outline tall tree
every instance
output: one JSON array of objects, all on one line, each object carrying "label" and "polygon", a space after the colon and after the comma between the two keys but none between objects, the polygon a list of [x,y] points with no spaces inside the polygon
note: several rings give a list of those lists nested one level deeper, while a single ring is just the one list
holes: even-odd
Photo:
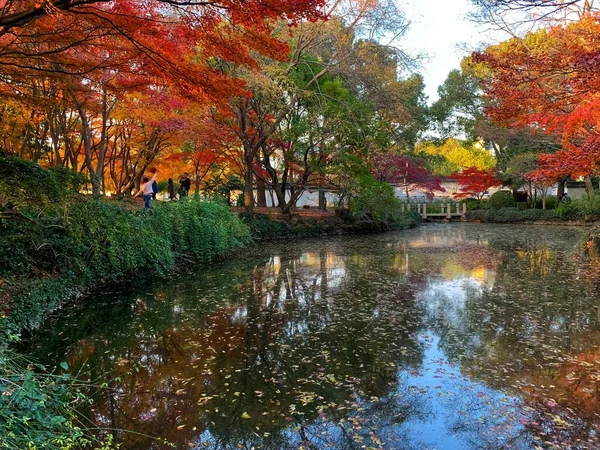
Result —
[{"label": "tall tree", "polygon": [[[287,51],[287,45],[272,34],[275,26],[298,24],[304,20],[323,17],[321,0],[290,2],[279,0],[227,0],[202,2],[159,0],[142,3],[130,0],[98,1],[55,1],[38,3],[15,0],[0,5],[0,97],[23,99],[27,94],[33,117],[42,118],[24,125],[27,131],[22,149],[37,148],[31,158],[38,159],[45,153],[54,164],[63,164],[78,152],[73,147],[70,117],[77,117],[81,146],[94,193],[98,195],[104,188],[104,173],[108,164],[111,168],[111,180],[120,188],[140,178],[150,159],[146,156],[133,175],[122,177],[116,170],[130,167],[130,163],[118,164],[108,158],[127,154],[128,134],[121,129],[117,140],[114,116],[120,100],[127,92],[147,90],[161,92],[168,87],[200,102],[217,103],[234,93],[244,93],[244,84],[215,65],[215,59],[255,67],[257,55],[275,56]],[[145,156],[157,155],[164,146],[164,132],[173,125],[167,120],[149,127],[147,116],[135,130],[144,136]],[[44,147],[50,136],[54,148],[52,154]],[[114,145],[122,145],[124,152],[115,151]],[[14,110],[3,112],[15,119]],[[51,100],[53,95],[62,101]]]},{"label": "tall tree", "polygon": [[[268,78],[262,77],[255,68],[228,64],[226,71],[244,76],[253,92],[252,96],[229,95],[229,106],[217,119],[229,124],[238,136],[244,152],[245,207],[251,211],[254,205],[253,190],[255,174],[254,168],[257,158],[269,145],[269,141],[295,110],[300,107],[305,93],[314,93],[321,79],[330,74],[341,74],[351,70],[358,50],[357,41],[363,37],[371,38],[388,31],[394,36],[404,28],[405,24],[393,1],[387,0],[369,2],[348,0],[334,3],[329,13],[333,18],[326,22],[302,23],[294,31],[289,40],[290,53],[282,55],[288,58],[283,63],[280,58],[270,58],[261,63],[262,68],[269,67]],[[292,78],[305,70],[308,77]]]},{"label": "tall tree", "polygon": [[515,126],[534,128],[538,134],[552,137],[559,136],[563,149],[546,159],[556,161],[557,175],[585,176],[589,195],[593,194],[590,177],[598,170],[600,133],[597,129],[600,86],[597,77],[597,63],[600,52],[600,24],[596,16],[587,16],[578,21],[534,32],[521,39],[515,38],[502,44],[490,47],[484,52],[475,55],[476,59],[491,69],[490,75],[486,82],[486,91],[494,101],[487,111],[494,120]]}]

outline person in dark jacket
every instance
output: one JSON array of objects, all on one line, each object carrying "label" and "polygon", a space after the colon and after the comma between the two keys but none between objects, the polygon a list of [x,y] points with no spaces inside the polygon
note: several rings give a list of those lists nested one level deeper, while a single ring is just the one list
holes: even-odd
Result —
[{"label": "person in dark jacket", "polygon": [[167,188],[167,192],[169,200],[171,200],[171,201],[176,199],[176,196],[174,188],[174,184],[172,178],[169,178],[168,181]]},{"label": "person in dark jacket", "polygon": [[180,197],[184,197],[189,195],[189,192],[191,188],[191,181],[189,177],[187,172],[182,175],[179,181],[180,185],[179,190]]}]

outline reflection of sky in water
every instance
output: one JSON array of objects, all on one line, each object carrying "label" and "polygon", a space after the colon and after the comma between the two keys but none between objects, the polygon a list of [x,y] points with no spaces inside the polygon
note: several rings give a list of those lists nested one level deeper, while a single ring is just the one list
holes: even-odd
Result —
[{"label": "reflection of sky in water", "polygon": [[467,299],[480,296],[484,288],[479,280],[471,278],[459,278],[451,280],[428,280],[424,289],[417,293],[416,300],[424,305],[429,317],[437,317],[442,316],[454,326],[459,326],[463,319],[464,310]]},{"label": "reflection of sky in water", "polygon": [[424,334],[419,337],[425,344],[426,349],[421,370],[415,371],[399,371],[403,386],[408,386],[408,390],[417,393],[426,404],[425,409],[430,413],[424,418],[410,418],[401,427],[409,441],[415,448],[462,449],[469,447],[482,448],[492,448],[519,434],[521,426],[516,425],[518,399],[489,388],[483,384],[474,382],[461,375],[458,367],[448,362],[443,352],[439,348],[439,337],[429,334]]},{"label": "reflection of sky in water", "polygon": [[[467,448],[486,448],[500,445],[522,431],[518,424],[519,399],[487,387],[483,384],[472,381],[461,374],[459,368],[448,361],[444,352],[439,346],[441,338],[430,329],[427,334],[421,334],[420,339],[426,347],[421,370],[415,371],[399,371],[403,386],[408,386],[408,390],[419,395],[426,404],[425,409],[430,413],[425,417],[409,418],[401,427],[405,437],[414,448],[457,450]],[[454,279],[428,278],[424,286],[415,296],[416,301],[422,304],[430,320],[443,320],[447,326],[455,329],[463,327],[465,323],[464,316],[468,300],[474,301],[492,287],[486,282],[494,277],[492,273],[487,276],[467,277],[458,273]],[[471,344],[478,347],[478,338],[473,336]],[[473,436],[479,436],[480,442],[473,442]]]}]

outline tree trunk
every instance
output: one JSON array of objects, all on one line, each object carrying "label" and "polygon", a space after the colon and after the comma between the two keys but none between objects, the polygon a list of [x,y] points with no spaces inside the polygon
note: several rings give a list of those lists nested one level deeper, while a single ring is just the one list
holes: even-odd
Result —
[{"label": "tree trunk", "polygon": [[326,198],[325,191],[321,190],[318,191],[319,197],[319,204],[318,208],[322,210],[326,210]]},{"label": "tree trunk", "polygon": [[592,179],[590,175],[586,175],[584,178],[585,182],[585,186],[586,192],[590,200],[593,200],[595,195],[594,188],[592,183]]},{"label": "tree trunk", "polygon": [[260,207],[267,207],[266,191],[266,187],[264,181],[259,178],[258,177],[256,182],[257,188],[257,206]]},{"label": "tree trunk", "polygon": [[565,191],[566,177],[564,177],[558,180],[557,191],[557,197],[560,199],[564,195]]},{"label": "tree trunk", "polygon": [[244,177],[244,205],[247,212],[252,213],[254,208],[253,183],[254,180],[253,173],[252,163],[246,165]]},{"label": "tree trunk", "polygon": [[81,120],[82,137],[85,154],[85,164],[88,169],[92,186],[92,192],[95,197],[100,197],[101,191],[100,181],[96,175],[96,171],[93,166],[92,157],[92,142],[90,124],[86,112],[82,106],[78,106],[78,110]]}]

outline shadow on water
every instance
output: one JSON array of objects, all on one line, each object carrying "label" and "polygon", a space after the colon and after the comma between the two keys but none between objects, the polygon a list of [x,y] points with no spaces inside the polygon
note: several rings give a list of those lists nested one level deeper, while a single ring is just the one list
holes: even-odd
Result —
[{"label": "shadow on water", "polygon": [[115,433],[126,449],[167,448],[157,437],[173,443],[178,448],[300,448],[487,448],[597,448],[600,338],[596,311],[600,303],[594,268],[580,256],[581,230],[557,227],[507,227],[491,225],[456,224],[427,226],[400,233],[262,245],[239,254],[237,259],[177,277],[142,283],[129,290],[107,292],[86,299],[85,306],[63,310],[32,337],[28,352],[51,365],[67,360],[71,370],[104,387],[95,391],[86,415],[97,425],[125,430]]}]

